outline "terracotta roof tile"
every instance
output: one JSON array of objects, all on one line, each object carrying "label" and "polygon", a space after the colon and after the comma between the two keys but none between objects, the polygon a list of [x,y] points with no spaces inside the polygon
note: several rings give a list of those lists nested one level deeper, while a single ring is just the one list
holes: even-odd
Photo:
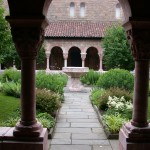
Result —
[{"label": "terracotta roof tile", "polygon": [[[79,37],[88,38],[97,38],[104,37],[104,33],[106,28],[112,26],[114,23],[115,22],[89,22],[71,21],[62,21],[60,22],[50,22],[48,27],[46,29],[45,33],[45,37],[76,37],[81,38]],[[116,21],[115,23],[116,24]]]}]

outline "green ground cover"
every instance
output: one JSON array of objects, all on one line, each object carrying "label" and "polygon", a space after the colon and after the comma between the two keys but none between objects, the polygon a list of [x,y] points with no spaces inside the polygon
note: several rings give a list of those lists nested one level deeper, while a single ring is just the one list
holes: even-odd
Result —
[{"label": "green ground cover", "polygon": [[0,121],[4,121],[8,119],[6,118],[9,118],[13,113],[14,112],[19,108],[20,104],[20,100],[18,98],[10,97],[12,96],[7,96],[2,93],[0,93]]}]

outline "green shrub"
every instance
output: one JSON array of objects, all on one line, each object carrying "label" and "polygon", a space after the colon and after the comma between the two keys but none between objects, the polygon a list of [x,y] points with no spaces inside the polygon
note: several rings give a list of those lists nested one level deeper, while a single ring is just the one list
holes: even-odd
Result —
[{"label": "green shrub", "polygon": [[93,70],[89,70],[89,72],[85,74],[85,75],[80,78],[80,81],[84,84],[91,85],[95,85],[97,82],[99,78],[100,75],[101,74]]},{"label": "green shrub", "polygon": [[37,89],[36,92],[36,105],[37,109],[38,109],[42,112],[46,112],[51,114],[53,117],[55,114],[57,109],[60,107],[61,103],[61,97],[60,95],[49,90],[43,89]]},{"label": "green shrub", "polygon": [[55,123],[55,121],[53,117],[47,113],[39,113],[37,116],[38,121],[42,124],[44,128],[48,128],[49,129],[53,127],[54,127]]},{"label": "green shrub", "polygon": [[20,84],[21,80],[21,73],[18,71],[12,68],[10,69],[8,69],[4,70],[4,71],[1,75],[0,80],[1,78],[1,82],[19,82]]},{"label": "green shrub", "polygon": [[[55,123],[55,120],[54,119],[50,114],[46,113],[39,113],[37,116],[38,121],[42,124],[44,128],[48,128],[49,129],[53,127],[54,127]],[[20,118],[20,116],[18,112],[14,113],[12,113],[14,114],[5,121],[1,122],[0,123],[1,128],[2,126],[5,127],[14,127],[19,120]]]},{"label": "green shrub", "polygon": [[103,120],[106,125],[106,129],[112,133],[118,133],[123,124],[128,121],[127,119],[123,118],[122,117],[120,114],[115,114],[117,115],[103,115]]},{"label": "green shrub", "polygon": [[97,83],[97,86],[101,88],[108,89],[112,87],[116,87],[128,90],[133,91],[134,83],[134,78],[133,76],[129,71],[121,69],[112,69],[107,72],[103,74],[102,73]]},{"label": "green shrub", "polygon": [[128,91],[124,89],[116,88],[112,88],[108,89],[104,91],[104,90],[101,92],[96,92],[97,95],[95,97],[92,95],[94,95],[92,91],[92,93],[91,97],[93,98],[91,99],[95,98],[96,103],[100,110],[106,110],[108,109],[108,105],[107,104],[109,96],[113,97],[114,96],[119,97],[117,98],[122,98],[120,97],[124,96],[125,100],[131,102],[133,98],[132,93],[131,93]]},{"label": "green shrub", "polygon": [[44,72],[38,72],[36,76],[36,87],[41,89],[46,88],[48,90],[50,90],[58,93],[63,94],[63,89],[67,82],[67,76],[63,74],[47,74]]},{"label": "green shrub", "polygon": [[99,104],[98,100],[102,95],[105,91],[106,90],[100,89],[95,89],[93,90],[92,91],[90,97],[92,104],[97,105],[95,106],[99,106]]},{"label": "green shrub", "polygon": [[21,93],[21,87],[20,83],[10,82],[5,82],[7,83],[3,83],[2,90],[2,92],[6,95],[11,96],[15,96],[13,97],[19,98]]},{"label": "green shrub", "polygon": [[3,87],[3,83],[1,81],[0,83],[0,92],[1,92]]}]

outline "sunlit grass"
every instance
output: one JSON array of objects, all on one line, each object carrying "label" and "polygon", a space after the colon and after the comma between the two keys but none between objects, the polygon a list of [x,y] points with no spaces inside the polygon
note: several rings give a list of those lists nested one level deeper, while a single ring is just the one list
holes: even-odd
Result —
[{"label": "sunlit grass", "polygon": [[18,108],[19,108],[20,102],[21,101],[17,98],[12,97],[10,96],[6,96],[2,93],[0,93],[0,121],[5,121],[8,117],[9,119],[9,115],[10,117],[14,111]]}]

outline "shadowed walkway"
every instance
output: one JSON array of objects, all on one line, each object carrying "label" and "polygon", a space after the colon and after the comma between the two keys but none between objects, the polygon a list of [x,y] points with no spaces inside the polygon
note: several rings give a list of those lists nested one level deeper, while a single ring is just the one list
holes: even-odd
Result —
[{"label": "shadowed walkway", "polygon": [[57,121],[55,132],[52,140],[50,140],[50,150],[118,150],[118,142],[115,140],[110,140],[112,141],[107,140],[106,136],[100,123],[99,123],[97,115],[94,110],[90,102],[89,97],[89,92],[85,93],[75,92],[65,92],[65,100],[63,104],[62,103],[62,108],[60,109]]}]

